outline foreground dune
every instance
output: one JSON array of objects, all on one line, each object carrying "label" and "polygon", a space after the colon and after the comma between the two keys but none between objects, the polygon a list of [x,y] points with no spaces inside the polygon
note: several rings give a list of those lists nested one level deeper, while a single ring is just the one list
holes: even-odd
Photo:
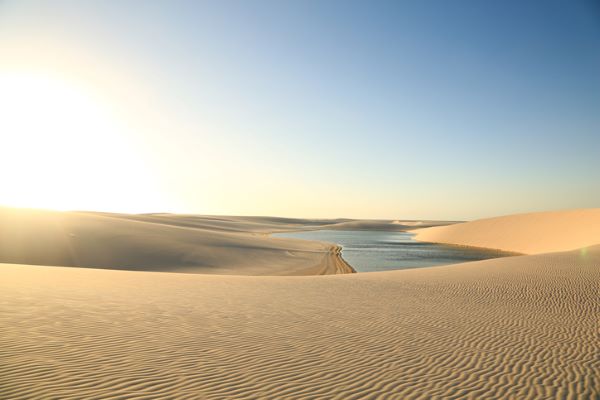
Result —
[{"label": "foreground dune", "polygon": [[550,252],[571,250],[593,245],[600,243],[600,208],[587,209],[521,214],[485,219],[451,225],[416,230],[416,239],[423,241],[462,245],[489,248],[526,254],[538,254]]},{"label": "foreground dune", "polygon": [[14,399],[295,399],[306,398],[341,399],[534,399],[546,398],[591,399],[600,397],[600,340],[598,334],[600,263],[600,245],[581,251],[495,259],[451,266],[387,272],[315,277],[257,277],[177,274],[15,265],[0,265],[0,329],[0,397]]}]

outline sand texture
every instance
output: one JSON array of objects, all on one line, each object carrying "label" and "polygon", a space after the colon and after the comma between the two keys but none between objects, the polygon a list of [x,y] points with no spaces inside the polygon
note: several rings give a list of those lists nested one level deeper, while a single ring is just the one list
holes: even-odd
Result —
[{"label": "sand texture", "polygon": [[491,248],[525,254],[538,254],[551,252],[571,250],[593,245],[600,244],[600,208],[519,214],[479,220],[451,225],[416,230],[416,239],[423,241]]},{"label": "sand texture", "polygon": [[177,274],[15,265],[0,266],[0,354],[0,397],[10,399],[497,399],[595,399],[600,395],[600,340],[598,331],[600,266],[600,245],[581,251],[504,258],[449,266],[387,272],[315,277],[255,277]]}]

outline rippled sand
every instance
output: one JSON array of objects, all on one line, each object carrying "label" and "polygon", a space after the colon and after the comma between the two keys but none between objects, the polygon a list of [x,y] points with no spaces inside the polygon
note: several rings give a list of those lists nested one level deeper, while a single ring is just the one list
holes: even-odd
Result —
[{"label": "rippled sand", "polygon": [[588,399],[600,397],[600,341],[598,332],[600,265],[600,246],[588,250],[500,259],[424,269],[317,277],[253,277],[175,274],[14,265],[0,266],[0,297],[1,301],[0,370],[2,398],[19,399],[199,399],[312,398],[355,399],[573,398]]}]

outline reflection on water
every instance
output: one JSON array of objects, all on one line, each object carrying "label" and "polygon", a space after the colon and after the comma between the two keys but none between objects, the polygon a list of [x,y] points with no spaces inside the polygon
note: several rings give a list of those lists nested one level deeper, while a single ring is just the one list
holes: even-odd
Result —
[{"label": "reflection on water", "polygon": [[300,239],[324,241],[338,244],[342,246],[342,257],[358,272],[365,272],[415,268],[456,263],[514,255],[515,254],[497,251],[414,241],[413,234],[406,232],[319,230],[317,231],[295,232],[272,234],[276,237],[296,238]]}]

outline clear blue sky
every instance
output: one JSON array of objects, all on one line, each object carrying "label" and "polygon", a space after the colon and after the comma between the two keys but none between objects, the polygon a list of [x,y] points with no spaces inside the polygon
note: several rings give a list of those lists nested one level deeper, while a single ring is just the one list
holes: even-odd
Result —
[{"label": "clear blue sky", "polygon": [[[220,214],[263,214],[306,217],[425,218],[468,219],[518,212],[600,206],[600,3],[591,1],[215,1],[211,2],[149,1],[0,2],[0,43],[6,50],[0,57],[0,73],[24,72],[45,76],[93,93],[95,104],[107,105],[120,134],[106,137],[102,159],[87,143],[103,133],[78,124],[78,142],[64,136],[63,122],[55,120],[56,157],[69,158],[72,153],[85,154],[69,166],[93,176],[94,184],[80,190],[56,170],[57,187],[71,189],[70,195],[50,199],[33,189],[43,177],[30,172],[2,194],[22,192],[7,203],[37,207],[109,209],[115,211],[169,211]],[[45,133],[32,128],[19,134],[34,140]],[[125,140],[128,144],[126,155],[110,156]],[[26,152],[24,140],[14,144],[13,155]],[[0,134],[7,143],[14,134],[0,124]]]}]

